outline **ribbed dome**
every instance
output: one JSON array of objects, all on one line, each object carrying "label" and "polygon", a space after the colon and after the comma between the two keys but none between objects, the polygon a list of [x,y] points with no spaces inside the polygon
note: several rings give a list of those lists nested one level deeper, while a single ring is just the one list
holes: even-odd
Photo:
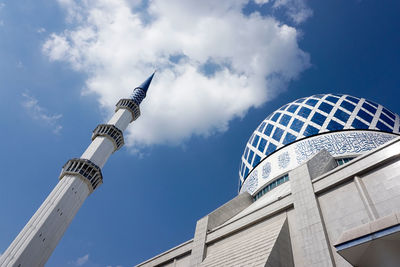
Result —
[{"label": "ribbed dome", "polygon": [[321,94],[299,99],[283,106],[268,116],[257,128],[250,137],[243,154],[241,158],[241,163],[239,171],[239,188],[243,184],[251,170],[263,159],[275,151],[298,140],[317,135],[326,132],[338,131],[355,129],[366,130],[378,130],[384,132],[395,133],[399,134],[399,116],[380,105],[365,99],[347,95],[335,94]]}]

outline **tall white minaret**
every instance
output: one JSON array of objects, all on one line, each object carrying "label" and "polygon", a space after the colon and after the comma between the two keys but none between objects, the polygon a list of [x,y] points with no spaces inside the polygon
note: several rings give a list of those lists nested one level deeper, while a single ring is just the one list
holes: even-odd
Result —
[{"label": "tall white minaret", "polygon": [[4,253],[0,258],[0,267],[29,267],[44,266],[50,256],[69,225],[86,198],[102,183],[103,179],[101,169],[104,165],[111,154],[124,145],[123,132],[131,122],[137,119],[140,115],[139,105],[145,97],[146,93],[154,75],[154,72],[143,84],[134,89],[133,93],[130,99],[122,99],[117,103],[115,113],[107,124],[99,124],[93,132],[92,138],[92,142],[80,158],[75,158],[68,161],[63,167],[57,185]]}]

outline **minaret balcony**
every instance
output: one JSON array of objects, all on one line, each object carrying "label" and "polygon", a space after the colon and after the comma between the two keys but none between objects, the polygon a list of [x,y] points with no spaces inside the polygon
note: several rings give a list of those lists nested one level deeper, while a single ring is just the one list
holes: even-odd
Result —
[{"label": "minaret balcony", "polygon": [[63,167],[59,179],[60,180],[66,175],[76,175],[80,177],[84,182],[88,184],[90,193],[94,191],[99,185],[103,183],[103,179],[100,167],[95,164],[89,160],[85,159],[76,158],[69,160]]},{"label": "minaret balcony", "polygon": [[92,141],[98,136],[103,136],[109,138],[113,143],[115,148],[114,152],[121,148],[124,144],[124,141],[123,132],[115,126],[111,124],[99,124],[93,131],[92,137]]},{"label": "minaret balcony", "polygon": [[118,111],[120,109],[125,109],[129,110],[132,114],[132,121],[136,120],[140,115],[140,110],[139,106],[135,103],[135,101],[131,99],[120,99],[116,105],[116,110],[114,111]]}]

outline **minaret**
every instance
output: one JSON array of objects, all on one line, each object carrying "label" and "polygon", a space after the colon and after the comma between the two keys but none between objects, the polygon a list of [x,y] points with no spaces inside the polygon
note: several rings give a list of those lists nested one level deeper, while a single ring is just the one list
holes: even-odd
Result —
[{"label": "minaret", "polygon": [[130,99],[121,99],[116,105],[115,113],[108,123],[98,125],[93,132],[92,138],[92,142],[80,158],[74,158],[68,161],[63,167],[57,185],[4,253],[0,258],[0,266],[14,267],[28,267],[43,266],[47,261],[72,220],[85,200],[103,181],[101,169],[104,165],[111,154],[124,145],[123,132],[131,122],[137,119],[140,115],[139,105],[145,97],[150,84],[154,75],[154,72],[143,84],[134,89]]}]

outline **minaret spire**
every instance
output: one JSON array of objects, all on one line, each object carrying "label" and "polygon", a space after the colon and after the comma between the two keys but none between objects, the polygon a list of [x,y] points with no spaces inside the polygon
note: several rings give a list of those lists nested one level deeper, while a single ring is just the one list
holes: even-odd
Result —
[{"label": "minaret spire", "polygon": [[131,98],[138,106],[146,96],[147,92],[152,80],[155,73],[155,70],[152,75],[151,75],[139,86],[134,89],[132,95],[131,94]]},{"label": "minaret spire", "polygon": [[153,74],[152,74],[139,86],[136,88],[140,88],[146,92],[147,92],[149,87],[151,83],[153,78],[156,71],[154,71]]},{"label": "minaret spire", "polygon": [[50,256],[69,225],[86,198],[99,186],[103,183],[102,168],[111,154],[123,146],[124,142],[123,132],[131,122],[137,119],[140,115],[140,104],[146,96],[146,93],[154,76],[154,72],[146,81],[134,90],[131,98],[127,99],[122,99],[117,103],[115,113],[108,123],[98,125],[93,132],[92,137],[92,141],[80,158],[74,158],[68,161],[63,167],[57,185],[8,248],[0,257],[0,267],[27,267],[44,266]]}]

